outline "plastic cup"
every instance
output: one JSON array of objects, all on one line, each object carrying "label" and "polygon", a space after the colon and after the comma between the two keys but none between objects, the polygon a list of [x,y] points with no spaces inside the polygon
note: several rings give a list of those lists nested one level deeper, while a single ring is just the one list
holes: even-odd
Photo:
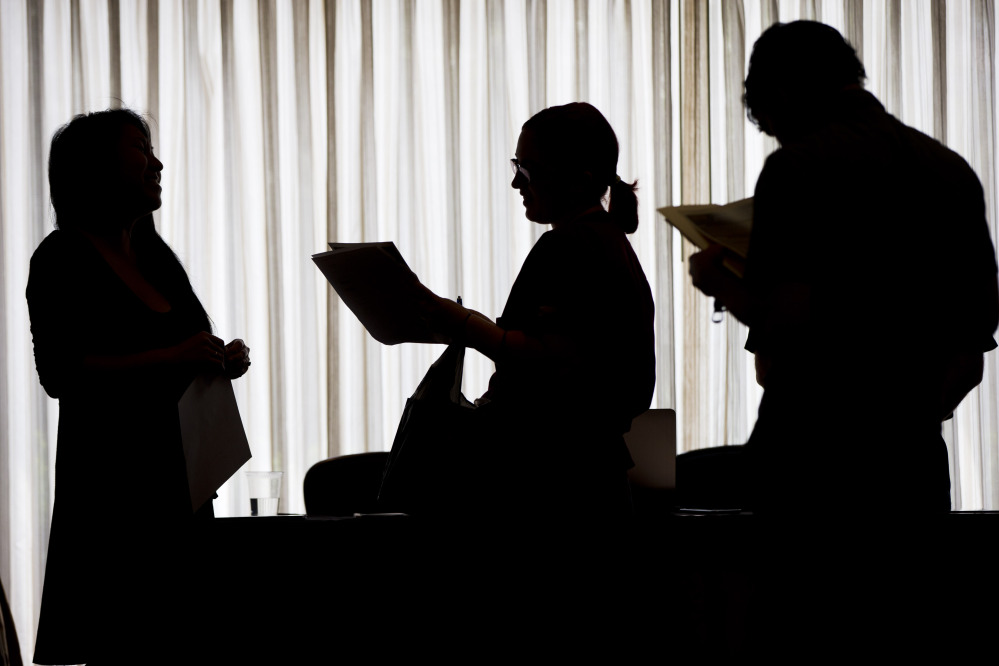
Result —
[{"label": "plastic cup", "polygon": [[246,472],[250,502],[251,516],[277,516],[280,494],[281,480],[283,472]]}]

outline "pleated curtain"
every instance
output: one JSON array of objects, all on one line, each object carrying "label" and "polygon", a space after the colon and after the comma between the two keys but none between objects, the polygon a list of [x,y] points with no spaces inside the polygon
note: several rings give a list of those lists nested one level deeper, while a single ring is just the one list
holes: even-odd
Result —
[{"label": "pleated curtain", "polygon": [[[253,368],[234,385],[253,455],[246,469],[285,471],[281,511],[304,512],[300,483],[311,464],[334,455],[389,448],[406,399],[442,348],[425,345],[382,346],[367,335],[309,260],[329,242],[393,241],[426,286],[493,317],[500,314],[516,272],[543,228],[525,220],[509,165],[522,122],[545,106],[589,100],[607,116],[621,141],[620,176],[639,180],[640,228],[631,238],[652,285],[657,309],[657,388],[653,406],[677,409],[679,451],[744,442],[754,424],[760,393],[742,326],[730,317],[711,323],[712,302],[690,287],[685,260],[692,250],[657,216],[656,207],[684,203],[724,203],[751,195],[764,159],[777,145],[749,124],[741,104],[742,80],[754,40],[772,22],[808,18],[832,24],[855,45],[869,72],[867,86],[897,117],[944,142],[967,158],[983,181],[992,231],[996,237],[995,98],[996,21],[993,2],[928,0],[235,0],[0,0],[0,570],[26,655],[31,653],[41,589],[53,490],[57,404],[43,393],[34,370],[24,291],[31,252],[53,227],[45,167],[52,133],[77,113],[125,105],[149,117],[156,151],[163,162],[163,208],[154,216],[160,232],[180,257],[221,338],[243,338],[252,348]],[[987,356],[985,379],[944,427],[951,455],[955,509],[999,509],[999,354]],[[239,473],[218,492],[217,515],[247,515],[244,481]],[[466,360],[465,394],[473,398],[485,390],[492,363],[471,351]],[[885,318],[906,317],[885,302]],[[143,482],[141,469],[122,488]]]}]

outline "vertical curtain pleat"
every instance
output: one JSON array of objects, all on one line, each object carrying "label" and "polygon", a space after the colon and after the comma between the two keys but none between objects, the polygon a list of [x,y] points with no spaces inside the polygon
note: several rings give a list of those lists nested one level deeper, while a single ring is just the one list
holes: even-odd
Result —
[{"label": "vertical curtain pleat", "polygon": [[[8,335],[7,280],[4,274],[0,272],[0,352],[0,535],[5,540],[12,531],[13,505],[23,511],[24,507],[20,504],[14,505],[15,491],[12,475],[14,453],[9,435],[12,423],[8,417],[9,405],[9,372],[7,360],[8,348]],[[8,98],[7,73],[3,64],[14,59],[15,41],[6,37],[11,31],[11,17],[0,11],[0,96],[0,133],[8,122],[5,102]],[[8,170],[6,152],[0,149],[0,259],[5,258],[3,249],[10,245],[12,233],[7,229],[9,213],[4,203],[7,199],[6,176]],[[0,548],[0,578],[5,590],[11,590],[12,553],[10,548]],[[11,52],[5,49],[8,44]],[[24,565],[18,561],[19,568]],[[14,615],[18,614],[15,606]]]},{"label": "vertical curtain pleat", "polygon": [[31,2],[5,3],[0,10],[0,176],[0,308],[4,330],[0,337],[0,448],[0,514],[0,573],[18,626],[33,626],[42,584],[50,515],[55,439],[49,428],[57,414],[49,405],[35,375],[24,291],[31,253],[48,227],[44,163],[37,158],[43,144],[42,112],[46,80],[38,70],[44,58],[40,27],[45,9]]},{"label": "vertical curtain pleat", "polygon": [[[489,315],[498,315],[502,304],[499,284],[507,281],[510,276],[506,261],[506,243],[493,245],[490,229],[494,221],[492,181],[498,175],[505,184],[509,168],[505,161],[512,157],[513,146],[505,147],[502,156],[493,153],[488,135],[491,124],[489,114],[491,82],[488,50],[494,38],[492,32],[498,28],[489,29],[486,3],[465,1],[450,8],[460,14],[451,19],[459,28],[449,34],[458,40],[448,48],[457,55],[457,87],[455,91],[458,123],[454,131],[458,139],[457,150],[460,165],[477,164],[475,169],[460,168],[457,176],[461,218],[461,263],[458,267],[458,283],[466,306]],[[474,396],[486,383],[490,365],[477,353],[466,354],[463,388],[467,395]],[[495,171],[495,159],[504,159],[503,172]],[[494,127],[504,137],[508,130],[505,124]],[[495,282],[480,279],[481,273],[489,273]]]},{"label": "vertical curtain pleat", "polygon": [[843,0],[845,11],[845,27],[843,32],[844,36],[855,49],[858,57],[862,62],[866,63],[864,48],[864,0]]},{"label": "vertical curtain pleat", "polygon": [[[30,499],[28,513],[30,540],[21,546],[22,553],[33,566],[32,574],[26,577],[35,599],[40,597],[44,574],[44,564],[48,543],[48,522],[51,516],[51,498],[54,494],[55,426],[58,416],[58,407],[49,401],[38,383],[31,381],[31,364],[28,360],[29,389],[25,392],[29,400],[30,430],[29,442],[33,450],[20,454],[34,463],[22,479],[29,480],[31,485],[22,488],[19,498]],[[36,3],[27,3],[28,75],[28,93],[26,101],[29,111],[27,136],[28,160],[34,161],[36,155],[47,155],[47,132],[43,126],[45,99],[45,74],[41,71],[43,46],[41,27],[44,21],[44,6]],[[30,244],[35,246],[43,239],[49,228],[47,175],[45,169],[29,168],[27,176],[29,187],[26,193]],[[21,350],[29,360],[27,345],[22,343]],[[25,302],[19,299],[18,306]]]},{"label": "vertical curtain pleat", "polygon": [[[337,216],[329,241],[362,241],[362,211],[361,182],[363,170],[370,168],[361,147],[361,104],[366,100],[362,95],[361,18],[359,3],[346,0],[338,0],[335,8],[336,16],[334,44],[335,68],[332,77],[336,140],[337,186]],[[346,390],[340,390],[339,421],[332,426],[338,430],[339,454],[354,453],[364,450],[364,443],[356,440],[364,433],[365,405],[365,387],[363,359],[363,333],[354,326],[355,316],[336,298],[335,307],[338,324],[336,357],[339,366],[338,383],[341,377],[359,378]]]},{"label": "vertical curtain pleat", "polygon": [[[721,104],[724,116],[724,132],[713,141],[724,146],[726,155],[724,197],[714,196],[713,200],[723,203],[742,199],[753,194],[746,189],[747,175],[745,151],[747,119],[742,102],[743,83],[745,75],[746,29],[743,2],[722,2],[721,7],[721,19],[724,97],[719,100],[712,100],[713,105]],[[726,415],[722,443],[742,443],[747,440],[762,391],[756,383],[753,357],[744,350],[747,328],[734,317],[725,317],[726,365],[724,380]]]},{"label": "vertical curtain pleat", "polygon": [[[967,159],[982,181],[985,193],[986,211],[994,241],[996,237],[995,163],[994,5],[990,2],[977,3],[946,3],[944,17],[946,58],[943,126],[948,145]],[[999,439],[995,418],[997,401],[996,382],[999,361],[994,352],[987,355],[983,382],[961,403],[952,420],[944,423],[944,434],[950,451],[952,487],[955,510],[995,506],[995,460]]]},{"label": "vertical curtain pleat", "polygon": [[447,254],[455,264],[448,285],[450,292],[458,294],[461,288],[464,260],[462,236],[462,206],[460,180],[460,106],[459,102],[460,80],[459,48],[461,36],[460,5],[459,0],[442,0],[441,19],[443,31],[442,46],[444,62],[443,80],[445,123],[444,134],[446,161],[441,167],[446,173],[446,232]]},{"label": "vertical curtain pleat", "polygon": [[80,0],[70,0],[70,31],[72,86],[72,104],[74,108],[79,109],[85,107],[82,99],[84,84],[82,47],[80,33]]},{"label": "vertical curtain pleat", "polygon": [[930,2],[918,3],[905,3],[901,6],[900,35],[907,35],[908,39],[900,39],[899,46],[900,52],[899,56],[900,70],[897,76],[899,80],[899,119],[933,137],[936,129],[934,117],[934,80],[935,58],[934,49],[926,46],[933,43],[932,6]]},{"label": "vertical curtain pleat", "polygon": [[[323,10],[325,46],[325,58],[324,79],[326,99],[326,114],[325,119],[327,138],[325,154],[327,171],[326,176],[327,195],[326,200],[326,218],[323,227],[327,239],[335,239],[338,214],[337,148],[338,144],[336,102],[334,92],[336,65],[336,40],[337,5],[335,0],[323,0]],[[342,449],[339,426],[341,419],[339,381],[340,364],[338,351],[340,344],[338,299],[332,289],[325,289],[327,335],[325,348],[326,366],[326,417],[327,445],[326,456],[331,457],[341,454]]]},{"label": "vertical curtain pleat", "polygon": [[110,108],[120,108],[122,101],[122,89],[121,62],[119,0],[108,0],[108,27],[109,33],[112,37],[109,41],[109,55],[108,64],[109,72]]},{"label": "vertical curtain pleat", "polygon": [[936,139],[946,144],[947,140],[946,132],[947,122],[946,112],[947,108],[946,101],[947,97],[946,56],[947,51],[946,34],[946,13],[945,0],[931,0],[932,28],[932,37],[931,46],[933,57],[932,73],[933,77],[933,114],[934,118],[933,135]]},{"label": "vertical curtain pleat", "polygon": [[[962,151],[980,177],[984,190],[987,217],[991,222],[992,236],[995,240],[997,213],[995,155],[995,28],[994,3],[990,0],[971,4],[967,19],[971,28],[971,35],[967,45],[970,69],[967,77],[966,104],[970,113],[965,117],[969,122],[966,147]],[[976,474],[966,474],[960,479],[959,496],[966,506],[978,506],[996,501],[996,477],[999,436],[996,419],[997,394],[995,377],[999,364],[994,353],[989,355],[983,382],[962,403],[957,412],[958,428],[955,439],[962,466],[974,470]]]},{"label": "vertical curtain pleat", "polygon": [[[32,485],[37,479],[29,473],[34,452],[23,444],[29,440],[28,425],[23,417],[27,407],[25,392],[19,389],[29,380],[23,361],[19,362],[17,357],[25,355],[24,336],[8,330],[6,323],[24,315],[25,308],[19,307],[20,294],[15,284],[20,272],[6,265],[10,247],[26,252],[30,237],[26,240],[14,227],[24,216],[24,201],[16,194],[25,184],[19,173],[25,165],[26,149],[16,145],[18,137],[7,138],[5,131],[0,147],[0,244],[4,254],[0,279],[0,312],[4,317],[4,330],[0,337],[0,399],[0,424],[4,441],[0,442],[0,462],[4,466],[0,483],[0,520],[10,544],[0,556],[0,571],[14,617],[29,617],[36,589],[31,580],[36,562],[30,556],[34,531]],[[22,128],[27,125],[27,108],[18,101],[27,99],[27,62],[22,53],[17,53],[15,36],[23,41],[27,39],[27,19],[23,5],[10,7],[4,6],[0,18],[0,101],[0,129],[18,123]],[[17,474],[28,483],[19,483]]]},{"label": "vertical curtain pleat", "polygon": [[287,349],[283,342],[283,330],[285,303],[282,297],[282,278],[283,236],[281,232],[280,187],[278,168],[278,130],[280,119],[278,115],[276,5],[270,0],[259,0],[258,13],[260,48],[260,91],[264,176],[264,200],[267,260],[263,268],[266,272],[268,288],[266,301],[268,314],[270,346],[268,350],[267,361],[270,371],[271,450],[269,456],[274,469],[283,469],[284,452],[280,444],[286,437],[285,389],[283,368],[286,361]]},{"label": "vertical curtain pleat", "polygon": [[887,67],[888,71],[886,75],[887,83],[884,95],[881,99],[886,108],[890,113],[899,114],[902,108],[901,99],[902,68],[901,63],[902,46],[901,39],[901,15],[902,11],[901,0],[886,0],[886,35]]},{"label": "vertical curtain pleat", "polygon": [[[237,221],[243,220],[240,212],[242,204],[239,167],[241,163],[242,143],[239,139],[242,127],[241,106],[238,101],[234,15],[235,9],[234,0],[220,0],[219,7],[222,79],[221,103],[226,120],[223,124],[224,135],[223,172],[225,216],[212,222],[221,226],[230,242],[226,244],[224,251],[227,265],[231,267],[235,283],[244,286],[237,293],[244,291],[246,286],[243,253],[237,250],[246,246],[245,234],[248,229]],[[245,321],[244,299],[237,296],[227,301],[229,321]],[[237,382],[234,386],[242,405],[246,405],[245,391]],[[232,503],[228,492],[220,492],[219,503]],[[247,335],[251,347],[261,343]],[[244,425],[252,425],[247,423],[244,409]]]},{"label": "vertical curtain pleat", "polygon": [[[978,8],[980,13],[977,22],[981,43],[978,56],[982,69],[978,77],[981,82],[979,100],[972,100],[988,111],[981,116],[980,136],[983,140],[987,138],[987,153],[981,161],[980,175],[986,192],[987,212],[991,233],[994,243],[999,237],[999,170],[996,165],[999,136],[999,115],[996,103],[997,89],[996,82],[997,60],[998,54],[996,49],[997,19],[994,0],[990,0]],[[978,388],[979,424],[981,434],[983,490],[981,501],[973,503],[973,507],[999,507],[999,361],[994,353],[988,355],[983,380]]]},{"label": "vertical curtain pleat", "polygon": [[[160,79],[159,74],[159,0],[147,0],[148,4],[146,9],[147,25],[147,103],[145,107],[140,107],[154,119],[158,118],[160,105],[159,96]],[[154,122],[150,126],[154,146],[160,145],[159,130],[158,124]]]},{"label": "vertical curtain pleat", "polygon": [[589,98],[588,81],[586,74],[589,70],[588,63],[589,58],[588,41],[588,0],[575,0],[574,17],[572,24],[575,28],[576,93],[574,97],[578,99],[585,99]]},{"label": "vertical curtain pleat", "polygon": [[[684,0],[681,4],[681,91],[680,95],[681,177],[680,201],[685,204],[705,203],[712,201],[710,163],[711,148],[710,133],[708,6],[707,0]],[[713,445],[724,444],[715,434],[720,415],[714,408],[715,402],[708,393],[708,379],[711,374],[711,367],[719,357],[724,359],[724,352],[717,354],[717,340],[710,339],[716,328],[708,329],[711,303],[691,286],[689,278],[685,278],[683,284],[682,344],[683,352],[682,395],[677,397],[682,409],[678,414],[678,451],[697,447],[694,442],[709,442]],[[684,240],[682,244],[683,262],[697,249]]]},{"label": "vertical curtain pleat", "polygon": [[322,419],[325,401],[320,392],[325,383],[321,360],[326,340],[318,325],[325,320],[325,299],[319,298],[329,288],[308,257],[321,249],[328,238],[316,228],[322,229],[324,198],[317,201],[316,190],[326,185],[323,175],[324,161],[316,162],[314,155],[317,137],[313,134],[313,115],[324,112],[322,91],[312,91],[312,69],[321,63],[313,64],[309,4],[305,2],[279,4],[278,36],[280,74],[278,81],[281,220],[296,220],[295,224],[278,224],[284,236],[280,265],[284,282],[281,299],[284,306],[282,336],[296,343],[287,345],[282,368],[286,417],[284,439],[275,443],[282,454],[280,469],[290,481],[284,484],[285,507],[300,507],[300,482],[311,463],[321,458],[327,447]]},{"label": "vertical curtain pleat", "polygon": [[109,34],[109,9],[107,0],[79,0],[74,5],[78,10],[78,30],[74,31],[75,44],[79,61],[79,87],[76,110],[108,108],[113,104],[111,87],[110,56],[111,40]]},{"label": "vertical curtain pleat", "polygon": [[672,85],[671,48],[671,3],[654,1],[650,8],[649,36],[651,52],[651,103],[652,145],[657,148],[652,151],[653,176],[645,175],[645,183],[653,186],[657,196],[653,199],[642,193],[640,203],[644,214],[639,223],[653,228],[654,238],[655,271],[647,276],[653,288],[656,306],[657,350],[657,404],[675,405],[676,379],[674,364],[674,341],[673,310],[665,304],[673,304],[673,233],[670,227],[661,221],[654,207],[673,203],[673,196],[669,165],[673,154],[673,106],[670,102]]},{"label": "vertical curtain pleat", "polygon": [[529,101],[529,114],[533,114],[547,107],[547,58],[547,0],[528,0],[526,15],[525,31],[527,36],[527,71],[530,78]]},{"label": "vertical curtain pleat", "polygon": [[[264,162],[262,158],[269,140],[264,106],[261,102],[263,86],[261,58],[264,52],[260,13],[255,5],[235,1],[233,6],[232,59],[230,65],[234,71],[232,106],[226,116],[226,124],[231,124],[238,140],[232,151],[232,169],[235,185],[232,208],[225,213],[232,226],[240,228],[240,235],[233,237],[232,242],[242,241],[241,251],[232,267],[232,281],[242,286],[235,289],[233,311],[238,317],[228,328],[232,335],[241,335],[252,349],[251,356],[254,360],[252,371],[233,384],[253,454],[249,468],[260,470],[274,469],[270,450],[283,444],[274,437],[284,429],[277,419],[282,418],[283,404],[274,405],[273,372],[283,372],[283,365],[273,362],[271,349],[280,342],[273,338],[278,326],[283,325],[278,314],[268,306],[278,285],[273,284],[270,264],[272,256],[271,238],[282,224],[271,216],[278,203],[270,199],[275,189],[267,184],[278,164]],[[246,513],[243,475],[237,475],[220,493],[220,515],[239,515]],[[293,489],[281,500],[287,499],[283,506],[293,512],[301,496]],[[223,308],[224,304],[205,303],[210,312]]]},{"label": "vertical curtain pleat", "polygon": [[[361,236],[356,239],[362,241],[377,241],[382,239],[377,235],[379,208],[377,198],[377,155],[375,141],[374,55],[372,17],[372,4],[370,0],[361,0],[360,14],[361,18],[361,106],[359,115],[361,143],[360,149],[361,191],[363,207],[361,213]],[[357,435],[365,441],[380,442],[382,438],[378,416],[380,411],[381,395],[377,385],[381,375],[380,352],[376,342],[362,332],[358,332],[365,371],[362,381],[364,388],[364,418],[365,428]],[[363,449],[363,443],[357,441],[356,445]]]}]

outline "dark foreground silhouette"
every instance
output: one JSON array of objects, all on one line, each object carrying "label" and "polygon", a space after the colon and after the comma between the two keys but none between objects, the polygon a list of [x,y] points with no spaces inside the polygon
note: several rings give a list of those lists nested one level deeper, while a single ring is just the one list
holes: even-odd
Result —
[{"label": "dark foreground silhouette", "polygon": [[950,506],[948,459],[940,424],[982,377],[983,354],[997,346],[992,337],[999,320],[995,253],[986,222],[983,192],[977,176],[958,154],[893,118],[862,85],[866,74],[852,47],[832,27],[803,21],[769,27],[755,44],[744,87],[749,117],[765,132],[778,138],[781,146],[767,160],[756,187],[754,224],[743,284],[723,272],[716,247],[691,257],[690,270],[696,286],[716,297],[751,328],[746,347],[756,355],[758,380],[765,390],[747,450],[751,463],[748,479],[755,509],[781,511],[818,509],[947,511]]},{"label": "dark foreground silhouette", "polygon": [[[435,431],[427,440],[435,462],[412,474],[433,474],[435,479],[400,503],[403,510],[482,512],[492,515],[626,515],[630,508],[626,471],[632,464],[622,436],[635,416],[648,409],[655,381],[653,306],[650,287],[627,237],[638,225],[635,187],[616,175],[618,148],[616,136],[604,117],[590,104],[577,103],[542,110],[524,124],[513,161],[513,188],[520,191],[528,220],[553,226],[535,244],[517,276],[502,315],[495,321],[422,288],[415,295],[440,342],[477,349],[496,363],[488,391],[453,432]],[[609,207],[606,211],[600,201],[609,190]],[[459,358],[443,358],[452,367]]]},{"label": "dark foreground silhouette", "polygon": [[160,176],[163,166],[154,155],[147,123],[131,111],[113,110],[77,116],[53,136],[49,165],[50,190],[58,227],[41,243],[32,257],[27,292],[36,366],[45,391],[60,401],[54,507],[34,660],[38,663],[122,663],[170,656],[178,637],[206,627],[204,605],[192,602],[191,575],[205,555],[190,536],[195,522],[212,517],[211,501],[195,514],[192,510],[181,440],[177,401],[195,375],[211,371],[239,377],[249,368],[248,348],[238,339],[227,345],[211,334],[210,322],[179,261],[154,228],[151,212],[160,207]]}]

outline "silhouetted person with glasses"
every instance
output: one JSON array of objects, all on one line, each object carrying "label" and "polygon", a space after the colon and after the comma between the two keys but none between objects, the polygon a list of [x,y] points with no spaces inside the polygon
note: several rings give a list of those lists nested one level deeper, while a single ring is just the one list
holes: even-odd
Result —
[{"label": "silhouetted person with glasses", "polygon": [[249,349],[238,339],[226,346],[217,336],[178,259],[155,230],[151,213],[160,207],[162,163],[155,157],[148,127],[143,119],[129,110],[110,110],[77,116],[53,135],[49,160],[49,181],[57,228],[44,239],[32,256],[27,293],[36,366],[43,387],[59,404],[55,499],[34,662],[43,664],[153,662],[184,643],[182,639],[195,623],[196,602],[185,595],[189,561],[203,554],[190,551],[186,538],[196,519],[213,517],[210,501],[195,515],[191,507],[177,402],[195,375],[208,372],[240,377],[249,367]]},{"label": "silhouetted person with glasses", "polygon": [[[649,407],[655,381],[654,310],[650,287],[626,235],[638,226],[636,188],[617,176],[618,143],[613,130],[600,112],[585,102],[545,109],[524,123],[517,146],[512,187],[520,192],[528,221],[553,227],[538,239],[517,276],[502,315],[495,321],[427,291],[422,295],[427,319],[443,343],[458,341],[487,355],[497,366],[477,413],[479,427],[467,438],[467,493],[455,493],[455,504],[523,517],[626,515],[631,507],[626,471],[633,464],[621,434],[629,430],[632,419]],[[601,200],[609,193],[609,207],[605,210]]]},{"label": "silhouetted person with glasses", "polygon": [[721,268],[722,251],[716,247],[691,257],[690,270],[695,286],[718,299],[751,329],[746,347],[756,355],[758,380],[765,390],[747,450],[755,464],[749,477],[756,509],[781,511],[818,509],[947,511],[950,506],[949,465],[940,425],[983,376],[983,354],[996,346],[992,336],[999,321],[995,252],[988,231],[981,183],[964,159],[931,138],[900,123],[862,85],[866,73],[855,52],[836,30],[815,22],[802,21],[770,27],[755,43],[744,88],[749,118],[781,144],[767,159],[755,189],[755,216],[744,283]]}]

